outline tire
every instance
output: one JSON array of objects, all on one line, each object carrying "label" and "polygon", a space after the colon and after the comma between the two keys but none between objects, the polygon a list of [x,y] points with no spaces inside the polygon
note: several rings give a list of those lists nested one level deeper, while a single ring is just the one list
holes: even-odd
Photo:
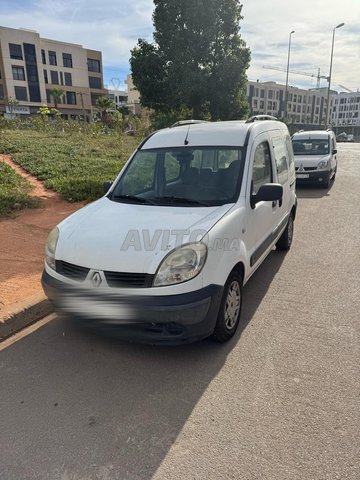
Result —
[{"label": "tire", "polygon": [[291,246],[293,237],[294,225],[294,215],[291,213],[286,227],[284,231],[279,239],[276,243],[276,247],[278,250],[285,251],[289,250]]},{"label": "tire", "polygon": [[325,189],[329,189],[331,185],[331,181],[332,179],[331,174],[330,172],[328,178],[326,182],[322,184],[322,187]]},{"label": "tire", "polygon": [[229,276],[224,287],[224,290],[215,327],[212,337],[217,342],[222,343],[226,342],[232,338],[236,331],[239,324],[242,304],[243,278],[237,271],[233,271]]}]

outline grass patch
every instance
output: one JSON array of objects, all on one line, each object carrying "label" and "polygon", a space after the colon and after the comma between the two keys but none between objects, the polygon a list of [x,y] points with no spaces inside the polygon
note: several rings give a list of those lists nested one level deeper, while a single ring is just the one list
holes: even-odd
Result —
[{"label": "grass patch", "polygon": [[32,187],[30,183],[20,175],[15,172],[12,168],[3,162],[0,161],[0,216],[6,216],[11,215],[15,211],[27,207],[34,207],[38,206],[39,202],[38,200],[33,198],[29,195],[31,191]]},{"label": "grass patch", "polygon": [[45,186],[58,192],[68,201],[92,201],[103,195],[103,182],[115,178],[141,139],[123,134],[97,135],[82,133],[75,134],[67,133],[51,133],[21,130],[6,130],[1,133],[0,144],[0,153],[7,153],[11,154],[15,162],[44,182]]}]

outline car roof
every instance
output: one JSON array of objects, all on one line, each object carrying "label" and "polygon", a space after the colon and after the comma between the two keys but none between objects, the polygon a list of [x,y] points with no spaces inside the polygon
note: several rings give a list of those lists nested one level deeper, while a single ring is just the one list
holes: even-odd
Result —
[{"label": "car roof", "polygon": [[327,130],[309,130],[311,131],[306,131],[296,132],[293,136],[293,138],[302,139],[307,139],[311,138],[316,139],[325,139],[329,137],[329,135],[334,134],[333,131]]},{"label": "car roof", "polygon": [[281,121],[265,120],[249,123],[243,121],[237,120],[235,121],[229,121],[189,124],[188,125],[178,126],[157,131],[146,140],[141,147],[142,150],[152,149],[157,148],[193,146],[237,146],[241,147],[246,145],[250,132],[255,135],[270,130],[285,130],[287,134],[287,127]]}]

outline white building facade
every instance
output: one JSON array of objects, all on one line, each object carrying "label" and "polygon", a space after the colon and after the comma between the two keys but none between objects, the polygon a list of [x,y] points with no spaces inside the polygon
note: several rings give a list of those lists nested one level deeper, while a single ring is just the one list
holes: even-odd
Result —
[{"label": "white building facade", "polygon": [[350,93],[342,92],[333,97],[331,117],[333,126],[360,126],[360,91]]}]

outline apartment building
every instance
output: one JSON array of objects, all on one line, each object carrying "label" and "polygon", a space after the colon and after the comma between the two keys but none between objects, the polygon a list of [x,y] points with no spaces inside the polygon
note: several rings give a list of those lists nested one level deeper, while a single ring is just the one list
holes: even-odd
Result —
[{"label": "apartment building", "polygon": [[345,92],[342,92],[333,97],[331,117],[332,119],[332,124],[336,126],[360,126],[360,91],[356,92],[349,93]]},{"label": "apartment building", "polygon": [[117,109],[118,108],[126,106],[127,106],[128,102],[128,92],[123,90],[115,89],[108,89],[108,94],[109,98],[113,101]]},{"label": "apartment building", "polygon": [[126,81],[125,79],[125,83],[127,86],[127,96],[128,94],[127,106],[133,114],[140,114],[141,111],[140,96],[139,92],[134,85],[132,77],[132,75],[128,75]]},{"label": "apartment building", "polygon": [[[103,86],[102,59],[101,52],[84,48],[80,45],[42,38],[37,32],[23,29],[13,29],[0,26],[0,113],[9,116],[15,113],[22,116],[36,114],[41,105],[56,106],[64,118],[83,116],[90,117],[98,97],[107,93]],[[64,92],[60,99],[53,99],[50,90],[55,87],[60,89]]]},{"label": "apartment building", "polygon": [[[289,122],[299,124],[325,125],[326,121],[326,111],[327,89],[312,89],[308,90],[290,86],[288,88],[288,96],[287,117]],[[279,118],[285,118],[285,92],[286,86],[275,82],[260,82],[248,81],[247,93],[252,115],[259,114],[266,114],[273,115]],[[333,94],[338,93],[333,91],[330,100],[330,108],[332,104]]]}]

